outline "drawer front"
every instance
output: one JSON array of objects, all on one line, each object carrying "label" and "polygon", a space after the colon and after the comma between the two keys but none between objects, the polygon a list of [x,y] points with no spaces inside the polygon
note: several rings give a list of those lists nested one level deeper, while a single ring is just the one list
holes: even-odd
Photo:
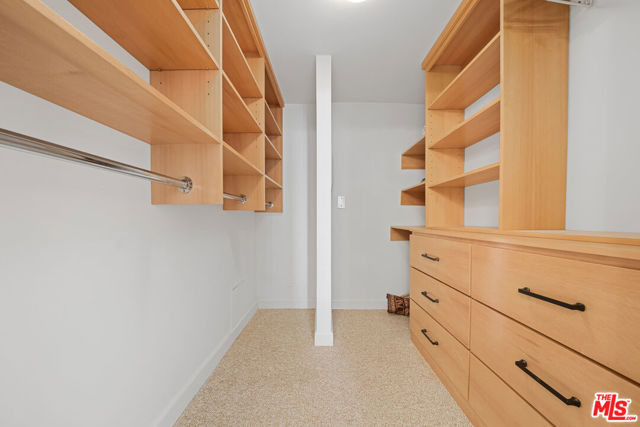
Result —
[{"label": "drawer front", "polygon": [[[617,392],[620,398],[631,399],[630,414],[640,414],[640,388],[619,376],[561,345],[477,302],[472,300],[471,352],[476,356],[553,424],[564,426],[602,425],[607,423],[601,418],[593,419],[591,414],[595,393]],[[530,375],[534,375],[566,399],[578,399],[581,406],[567,405]]]},{"label": "drawer front", "polygon": [[470,245],[468,244],[444,239],[413,235],[410,237],[410,262],[411,266],[455,288],[468,295],[470,291]]},{"label": "drawer front", "polygon": [[480,361],[475,356],[470,355],[470,364],[469,404],[487,426],[498,427],[517,427],[552,426],[545,419]]},{"label": "drawer front", "polygon": [[422,309],[416,306],[411,312],[410,317],[410,329],[413,341],[421,352],[428,355],[430,359],[434,361],[447,377],[462,396],[467,400],[468,394],[469,351]]},{"label": "drawer front", "polygon": [[410,273],[411,293],[411,299],[419,305],[463,344],[468,348],[469,344],[470,318],[470,298],[456,290],[421,272],[412,268]]},{"label": "drawer front", "polygon": [[[640,383],[640,327],[640,271],[516,251],[482,246],[473,246],[472,297],[476,299],[634,380]],[[518,292],[524,288],[529,288],[530,292],[572,305],[579,302],[585,306],[583,311],[568,308]]]}]

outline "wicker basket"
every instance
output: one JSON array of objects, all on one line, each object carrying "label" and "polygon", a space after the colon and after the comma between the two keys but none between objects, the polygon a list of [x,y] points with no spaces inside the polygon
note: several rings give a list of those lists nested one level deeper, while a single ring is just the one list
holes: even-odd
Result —
[{"label": "wicker basket", "polygon": [[410,301],[409,294],[398,296],[390,294],[387,294],[388,308],[388,312],[390,313],[402,315],[409,316],[410,312]]}]

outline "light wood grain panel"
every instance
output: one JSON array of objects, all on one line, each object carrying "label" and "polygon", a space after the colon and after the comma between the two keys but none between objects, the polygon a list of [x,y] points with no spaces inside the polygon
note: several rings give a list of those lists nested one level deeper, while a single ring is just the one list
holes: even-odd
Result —
[{"label": "light wood grain panel", "polygon": [[226,2],[222,1],[222,10],[242,50],[246,54],[260,54],[258,43],[259,32],[257,30],[257,26],[254,26],[252,22],[254,18],[249,5],[243,0],[231,0]]},{"label": "light wood grain panel", "polygon": [[266,79],[265,70],[265,59],[261,57],[249,54],[245,56],[247,61],[260,90],[261,95],[265,93],[265,77]]},{"label": "light wood grain panel", "polygon": [[450,333],[468,349],[469,344],[470,322],[470,298],[467,296],[418,270],[412,268],[410,272],[410,291],[411,299],[427,312]]},{"label": "light wood grain panel", "polygon": [[270,137],[266,136],[265,135],[266,147],[265,145],[266,152],[265,157],[266,155],[266,159],[282,159],[282,155],[278,150],[272,141]]},{"label": "light wood grain panel", "polygon": [[224,199],[224,210],[253,211],[262,211],[265,207],[265,185],[264,176],[247,176],[231,175],[233,176],[224,175],[224,191],[229,194],[244,195],[247,197],[247,202],[244,204],[234,200]]},{"label": "light wood grain panel", "polygon": [[498,98],[460,124],[455,127],[443,137],[433,143],[429,148],[436,148],[440,149],[447,148],[466,148],[500,131],[500,99]]},{"label": "light wood grain panel", "polygon": [[558,4],[536,0],[504,0],[502,39],[503,60],[501,78],[502,108],[501,143],[500,228],[505,229],[563,229],[565,225],[568,93],[568,56],[569,8]]},{"label": "light wood grain panel", "polygon": [[410,262],[411,266],[423,272],[468,295],[470,294],[470,256],[471,248],[469,244],[443,239],[412,235],[410,242]]},{"label": "light wood grain panel", "polygon": [[279,126],[275,116],[271,107],[265,102],[265,130],[267,135],[273,135],[278,136],[282,135],[282,131],[280,126]]},{"label": "light wood grain panel", "polygon": [[440,182],[437,182],[430,186],[430,188],[446,188],[467,187],[480,184],[498,180],[500,171],[500,163],[495,163],[490,165],[470,171],[454,177],[446,179]]},{"label": "light wood grain panel", "polygon": [[219,5],[217,0],[176,0],[182,9],[218,9]]},{"label": "light wood grain panel", "polygon": [[422,68],[429,72],[436,65],[466,65],[489,41],[500,29],[500,2],[495,0],[472,0],[462,2],[457,10],[422,63]]},{"label": "light wood grain panel", "polygon": [[425,137],[423,137],[402,154],[401,159],[401,169],[425,169]]},{"label": "light wood grain panel", "polygon": [[0,80],[138,139],[154,144],[199,143],[220,143],[213,133],[111,56],[80,32],[40,2],[32,0],[20,1],[3,0],[0,5]]},{"label": "light wood grain panel", "polygon": [[471,406],[487,425],[494,427],[543,427],[552,426],[549,422],[499,378],[478,359],[472,353],[470,361],[469,402]]},{"label": "light wood grain panel", "polygon": [[139,0],[134,1],[124,0],[96,1],[92,0],[69,0],[72,4],[82,12],[127,51],[150,70],[158,70],[218,69],[217,63],[177,3],[173,1]]},{"label": "light wood grain panel", "polygon": [[156,172],[175,177],[189,177],[193,182],[193,189],[187,194],[181,193],[178,189],[155,183],[151,183],[151,199],[153,204],[222,204],[223,183],[222,166],[222,146],[218,144],[166,144],[164,145],[152,145],[151,150],[151,169]]},{"label": "light wood grain panel", "polygon": [[263,172],[260,170],[251,162],[227,143],[223,143],[223,166],[224,176],[262,176]]},{"label": "light wood grain panel", "polygon": [[[466,399],[468,398],[469,360],[469,351],[450,334],[435,320],[421,308],[419,306],[412,308],[410,316],[410,329],[412,337],[416,338],[414,342],[418,348],[428,354],[442,370],[448,379],[450,379],[457,392]],[[431,343],[429,339],[435,343]]]},{"label": "light wood grain panel", "polygon": [[224,134],[224,141],[244,157],[260,171],[264,171],[265,167],[265,138],[263,134],[241,133]]},{"label": "light wood grain panel", "polygon": [[283,212],[283,189],[276,189],[266,188],[266,201],[275,204],[270,208],[265,210],[265,212],[279,213]]},{"label": "light wood grain panel", "polygon": [[281,185],[282,183],[282,160],[276,160],[269,159],[265,162],[266,164],[265,173],[272,179],[276,182]]},{"label": "light wood grain panel", "polygon": [[220,107],[222,100],[222,83],[220,71],[192,70],[194,71],[151,71],[150,76],[151,85],[177,104],[193,117],[205,126],[215,135],[219,137],[222,135],[222,111]]},{"label": "light wood grain panel", "polygon": [[224,72],[223,73],[223,129],[224,133],[258,133],[263,132],[259,124],[256,120],[253,114]]},{"label": "light wood grain panel", "polygon": [[[528,328],[477,302],[472,300],[472,314],[471,351],[476,356],[553,424],[565,426],[581,426],[602,425],[602,420],[591,418],[591,409],[595,394],[604,391],[614,391],[619,393],[622,398],[629,398],[636,402],[640,402],[640,388],[632,383]],[[580,400],[582,406],[568,406],[516,366],[515,361],[526,360],[528,369],[566,398],[574,397]]]},{"label": "light wood grain panel", "polygon": [[262,92],[250,66],[235,37],[229,26],[227,21],[223,16],[222,23],[222,33],[223,47],[222,45],[223,59],[222,65],[226,74],[234,85],[239,94],[244,98],[262,98]]},{"label": "light wood grain panel", "polygon": [[187,17],[207,48],[211,53],[216,61],[216,63],[221,65],[222,61],[222,14],[219,9],[194,9],[183,11]]},{"label": "light wood grain panel", "polygon": [[[459,188],[445,189],[433,189],[427,188],[425,196],[426,207],[425,212],[425,226],[458,226],[464,224],[464,190]],[[425,163],[427,185],[464,172],[464,150],[460,149],[446,150],[427,149]],[[464,120],[464,110],[431,110],[426,108],[426,122],[425,143],[428,147]],[[425,99],[426,105],[430,105],[433,101],[451,82],[459,73],[462,67],[458,66],[437,66],[426,73],[425,92]]]},{"label": "light wood grain panel", "polygon": [[437,97],[428,107],[433,110],[440,109],[450,110],[464,109],[477,100],[481,96],[500,83],[500,34],[497,34],[488,44],[459,74]]},{"label": "light wood grain panel", "polygon": [[282,189],[282,185],[277,182],[267,175],[265,175],[266,182],[265,184],[267,189]]},{"label": "light wood grain panel", "polygon": [[[578,351],[636,381],[640,382],[640,367],[636,362],[640,353],[640,329],[623,325],[640,325],[640,271],[613,267],[485,246],[474,246],[472,258],[472,296],[499,311]],[[518,293],[519,288],[529,287],[532,292],[571,304],[579,302],[586,306],[585,311],[572,310]]]},{"label": "light wood grain panel", "polygon": [[411,187],[406,188],[401,191],[401,206],[425,206],[425,184],[421,183]]}]

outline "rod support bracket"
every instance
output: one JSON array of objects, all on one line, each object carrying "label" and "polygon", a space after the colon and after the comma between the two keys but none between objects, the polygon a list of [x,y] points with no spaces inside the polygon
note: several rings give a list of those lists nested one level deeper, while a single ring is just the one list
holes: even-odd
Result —
[{"label": "rod support bracket", "polygon": [[190,193],[190,192],[193,188],[193,181],[188,177],[183,177],[180,179],[184,182],[184,186],[181,188],[179,188],[179,191],[185,194]]}]

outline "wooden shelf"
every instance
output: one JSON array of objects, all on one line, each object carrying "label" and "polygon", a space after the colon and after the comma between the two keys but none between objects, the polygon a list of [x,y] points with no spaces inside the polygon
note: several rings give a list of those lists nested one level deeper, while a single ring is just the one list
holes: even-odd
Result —
[{"label": "wooden shelf", "polygon": [[191,116],[136,75],[63,19],[39,2],[16,1],[0,8],[0,25],[3,35],[0,39],[1,62],[0,71],[0,80],[138,139],[152,144],[207,143],[220,143],[219,139]]},{"label": "wooden shelf", "polygon": [[429,72],[434,66],[443,65],[455,65],[466,66],[471,60],[491,39],[494,35],[500,31],[500,2],[496,0],[465,1],[456,12],[422,63],[422,68]]},{"label": "wooden shelf", "polygon": [[471,171],[433,185],[430,185],[429,188],[455,188],[468,187],[480,184],[498,180],[500,172],[500,163],[495,163],[490,165]]},{"label": "wooden shelf", "polygon": [[176,0],[182,9],[218,9],[219,5],[217,0]]},{"label": "wooden shelf", "polygon": [[225,72],[232,82],[240,95],[244,98],[262,98],[263,96],[258,83],[229,25],[227,20],[223,16],[222,23],[222,36],[223,44],[222,48],[223,56],[223,67]]},{"label": "wooden shelf", "polygon": [[460,148],[466,148],[500,131],[500,97],[457,126],[446,135],[431,145],[429,148],[443,149]]},{"label": "wooden shelf", "polygon": [[497,34],[439,95],[430,105],[428,109],[435,110],[463,110],[484,94],[497,85],[500,81],[500,34]]},{"label": "wooden shelf", "polygon": [[273,135],[280,136],[282,135],[282,131],[279,126],[273,113],[270,106],[265,102],[265,130],[267,135]]},{"label": "wooden shelf", "polygon": [[265,173],[265,176],[266,188],[273,189],[282,189],[282,186],[273,179],[267,175]]},{"label": "wooden shelf", "polygon": [[421,140],[420,140],[402,154],[401,159],[401,169],[425,169],[425,137],[423,136]]},{"label": "wooden shelf", "polygon": [[401,205],[406,206],[425,206],[425,183],[423,182],[419,184],[402,190],[401,195]]},{"label": "wooden shelf", "polygon": [[[97,1],[93,0],[69,0],[76,7],[147,68],[153,70],[219,69],[217,62],[182,10],[173,1],[139,0],[133,1],[125,0]],[[31,24],[30,20],[23,22]]]},{"label": "wooden shelf", "polygon": [[281,154],[268,136],[265,136],[265,155],[266,159],[282,159],[282,155]]},{"label": "wooden shelf", "polygon": [[226,142],[223,145],[223,174],[226,176],[261,176],[263,173],[248,160]]},{"label": "wooden shelf", "polygon": [[242,98],[224,71],[223,73],[223,128],[225,133],[261,133],[262,130],[258,123]]},{"label": "wooden shelf", "polygon": [[253,29],[251,22],[252,13],[248,4],[241,0],[226,1],[222,3],[222,7],[223,13],[227,20],[238,42],[240,47],[244,53],[259,54],[258,44],[254,36]]}]

